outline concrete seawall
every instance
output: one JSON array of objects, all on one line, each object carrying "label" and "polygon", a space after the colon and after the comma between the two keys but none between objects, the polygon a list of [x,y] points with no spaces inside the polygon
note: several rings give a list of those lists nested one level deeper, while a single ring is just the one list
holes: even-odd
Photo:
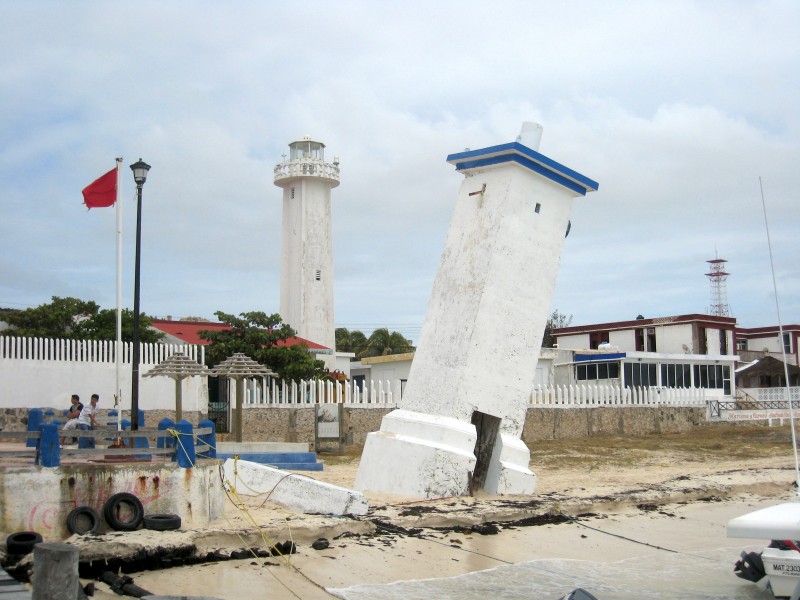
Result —
[{"label": "concrete seawall", "polygon": [[114,494],[125,492],[133,493],[142,503],[145,514],[163,513],[179,515],[187,527],[203,527],[224,513],[224,495],[219,475],[219,460],[203,460],[190,469],[182,469],[174,463],[151,463],[105,464],[92,463],[63,465],[57,468],[44,468],[36,466],[5,467],[0,470],[0,532],[36,531],[49,540],[61,540],[71,535],[67,529],[66,516],[69,511],[80,506],[89,506],[102,515],[104,503]]}]

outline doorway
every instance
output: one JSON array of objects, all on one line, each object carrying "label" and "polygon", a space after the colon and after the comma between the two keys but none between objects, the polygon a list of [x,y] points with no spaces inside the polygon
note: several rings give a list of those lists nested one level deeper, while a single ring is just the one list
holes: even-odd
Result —
[{"label": "doorway", "polygon": [[208,419],[215,423],[216,433],[230,433],[229,417],[230,407],[228,385],[229,380],[225,377],[208,377],[208,384],[209,401],[208,408]]},{"label": "doorway", "polygon": [[500,429],[501,419],[485,413],[474,411],[472,417],[471,422],[476,428],[477,437],[474,452],[476,463],[470,482],[469,490],[471,494],[476,491],[484,488],[494,448]]}]

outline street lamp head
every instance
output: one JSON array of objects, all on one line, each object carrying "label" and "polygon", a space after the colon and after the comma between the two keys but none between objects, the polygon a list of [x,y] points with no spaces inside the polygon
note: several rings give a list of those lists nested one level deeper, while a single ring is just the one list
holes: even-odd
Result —
[{"label": "street lamp head", "polygon": [[129,166],[133,172],[135,183],[136,181],[137,186],[141,186],[145,183],[150,166],[144,162],[140,157],[139,161]]}]

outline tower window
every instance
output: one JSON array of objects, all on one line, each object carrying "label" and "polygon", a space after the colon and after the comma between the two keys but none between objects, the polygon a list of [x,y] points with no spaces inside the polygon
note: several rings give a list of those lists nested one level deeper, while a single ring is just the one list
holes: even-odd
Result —
[{"label": "tower window", "polygon": [[291,188],[290,189],[290,198],[293,199],[294,199],[295,195],[295,188],[293,187]]},{"label": "tower window", "polygon": [[316,270],[315,273],[315,280],[317,281],[321,281],[321,270]]},{"label": "tower window", "polygon": [[535,206],[535,213],[539,214],[541,209],[541,205],[540,203],[536,203]]}]

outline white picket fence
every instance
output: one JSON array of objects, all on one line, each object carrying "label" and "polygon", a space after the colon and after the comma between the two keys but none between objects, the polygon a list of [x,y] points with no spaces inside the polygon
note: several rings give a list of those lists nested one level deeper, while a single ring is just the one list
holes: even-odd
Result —
[{"label": "white picket fence", "polygon": [[[295,405],[304,405],[321,403],[363,404],[372,406],[391,407],[400,406],[402,401],[398,390],[388,381],[373,381],[370,385],[362,387],[353,382],[342,384],[318,380],[290,382],[271,380],[254,380],[245,380],[244,407]],[[530,405],[534,407],[648,406],[691,406],[704,407],[706,403],[706,390],[691,388],[623,388],[613,385],[597,386],[575,385],[537,386],[531,392]],[[231,387],[232,401],[234,391]]]},{"label": "white picket fence", "polygon": [[[51,361],[85,363],[115,363],[115,354],[116,340],[75,340],[32,337],[0,336],[0,359],[39,361]],[[205,360],[204,347],[200,345],[182,344],[140,343],[140,365],[155,365],[165,360],[176,352],[181,352],[193,360],[203,364]],[[121,363],[131,363],[133,342],[121,342]]]},{"label": "white picket fence", "polygon": [[[373,381],[367,385],[360,386],[354,381],[342,383],[319,380],[307,380],[295,382],[278,381],[274,379],[263,380],[257,379],[245,379],[244,384],[245,388],[244,407],[262,407],[296,405],[308,405],[320,403],[331,403],[355,405],[368,405],[376,407],[395,407],[399,397],[399,389],[394,389],[390,381]],[[231,400],[234,396],[234,386],[231,386]]]},{"label": "white picket fence", "polygon": [[[77,393],[86,400],[93,393],[99,393],[102,409],[112,408],[117,384],[115,341],[84,341],[57,339],[0,336],[0,409],[53,407],[68,408],[70,395]],[[142,377],[139,384],[140,407],[145,410],[175,409],[175,382],[169,377]],[[144,374],[174,353],[180,352],[201,364],[205,359],[203,346],[182,344],[141,343],[140,373]],[[183,410],[188,411],[207,411],[208,393],[205,377],[191,377],[183,381]],[[121,343],[119,380],[123,408],[130,400],[132,371],[131,364],[133,343]]]},{"label": "white picket fence", "polygon": [[530,406],[549,407],[629,406],[695,406],[702,407],[706,405],[706,390],[701,388],[663,388],[649,387],[622,388],[617,385],[576,385],[546,386],[537,386],[531,391]]}]

